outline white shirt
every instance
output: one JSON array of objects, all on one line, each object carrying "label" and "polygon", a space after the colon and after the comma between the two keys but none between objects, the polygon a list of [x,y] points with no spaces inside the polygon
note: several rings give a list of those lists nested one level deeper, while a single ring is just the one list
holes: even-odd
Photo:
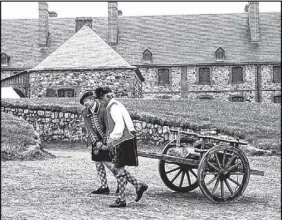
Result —
[{"label": "white shirt", "polygon": [[116,140],[120,139],[122,136],[126,125],[129,131],[135,131],[134,127],[133,122],[127,110],[122,103],[118,102],[113,97],[108,104],[106,109],[110,108],[109,111],[113,120],[115,124],[114,128],[110,135],[110,138]]}]

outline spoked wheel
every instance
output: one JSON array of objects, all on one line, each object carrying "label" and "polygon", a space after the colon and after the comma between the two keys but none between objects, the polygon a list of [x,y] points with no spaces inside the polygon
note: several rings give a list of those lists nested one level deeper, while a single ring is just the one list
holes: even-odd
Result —
[{"label": "spoked wheel", "polygon": [[206,197],[211,200],[217,202],[227,202],[234,201],[240,197],[245,190],[247,186],[249,181],[250,171],[249,163],[244,153],[239,149],[232,146],[223,145],[219,145],[210,149],[203,157],[200,162],[198,170],[199,185],[201,190]]},{"label": "spoked wheel", "polygon": [[[160,176],[165,185],[172,190],[179,192],[188,192],[193,190],[198,187],[197,167],[194,167],[189,165],[176,163],[174,162],[168,162],[161,160],[160,159],[159,166],[159,170]],[[171,148],[175,147],[175,145],[167,145],[164,149],[162,153],[167,155],[168,150]]]}]

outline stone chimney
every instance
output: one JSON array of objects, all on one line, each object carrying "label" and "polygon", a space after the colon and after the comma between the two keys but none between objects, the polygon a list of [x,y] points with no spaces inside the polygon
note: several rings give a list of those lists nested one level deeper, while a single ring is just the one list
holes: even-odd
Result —
[{"label": "stone chimney", "polygon": [[49,45],[47,45],[49,34],[49,19],[48,4],[45,2],[38,2],[39,8],[39,46],[42,47],[46,47]]},{"label": "stone chimney", "polygon": [[108,41],[110,46],[116,46],[118,42],[118,16],[119,12],[118,11],[118,3],[116,2],[108,2]]},{"label": "stone chimney", "polygon": [[245,11],[248,12],[248,26],[250,35],[250,39],[251,43],[259,43],[260,39],[259,24],[259,2],[249,2],[247,6],[245,7]]},{"label": "stone chimney", "polygon": [[76,23],[76,27],[75,32],[77,32],[85,25],[90,26],[88,27],[92,28],[92,24],[93,20],[91,17],[79,17],[75,19]]}]

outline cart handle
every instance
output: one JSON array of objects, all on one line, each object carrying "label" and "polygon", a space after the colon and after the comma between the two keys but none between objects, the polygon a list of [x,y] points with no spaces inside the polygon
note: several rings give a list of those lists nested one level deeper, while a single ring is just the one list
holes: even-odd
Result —
[{"label": "cart handle", "polygon": [[[225,142],[237,144],[245,145],[249,144],[247,142],[232,140],[228,140],[221,138],[210,136],[206,136],[195,133],[190,132],[180,131],[180,133],[196,136],[196,137],[206,139],[211,139],[220,141]],[[169,130],[172,132],[178,132],[177,130],[171,129]]]}]

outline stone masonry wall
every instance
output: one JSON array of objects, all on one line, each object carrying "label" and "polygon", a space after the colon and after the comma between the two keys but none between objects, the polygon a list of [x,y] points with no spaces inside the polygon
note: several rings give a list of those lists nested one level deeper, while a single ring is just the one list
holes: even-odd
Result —
[{"label": "stone masonry wall", "polygon": [[[72,108],[50,107],[45,107],[29,106],[28,108],[20,106],[13,106],[9,105],[7,106],[3,105],[5,106],[1,106],[1,111],[13,114],[24,119],[34,126],[35,129],[39,134],[42,141],[81,141],[86,142],[86,132],[81,114],[77,109]],[[137,133],[137,139],[142,140],[147,144],[154,145],[160,145],[175,137],[175,136],[169,132],[170,128],[178,129],[176,127],[166,125],[162,125],[154,123],[152,118],[148,118],[144,120],[140,119],[140,116],[136,121],[136,116],[132,116]],[[186,127],[184,130],[188,130]]]},{"label": "stone masonry wall", "polygon": [[135,79],[135,71],[130,69],[117,69],[115,70],[112,69],[108,70],[104,70],[82,71],[46,71],[34,72],[30,73],[30,86],[31,90],[30,92],[31,98],[38,97],[46,97],[46,90],[51,89],[72,88],[75,92],[75,96],[80,97],[84,92],[90,90],[94,90],[98,86],[109,86],[115,93],[117,97],[126,96],[131,97],[133,94],[133,83]]},{"label": "stone masonry wall", "polygon": [[[211,83],[207,85],[199,84],[199,70],[200,66],[187,66],[188,97],[193,99],[207,97],[224,101],[228,101],[234,96],[243,96],[245,101],[252,102],[256,102],[256,81],[257,83],[256,75],[257,67],[254,65],[242,65],[243,71],[243,83],[231,83],[231,78],[232,66],[206,66],[210,68],[210,75]],[[163,67],[158,68],[139,68],[146,80],[143,85],[143,98],[160,98],[164,97],[171,98],[181,98],[181,67],[164,67],[170,70],[170,84],[165,86],[158,85],[158,70]],[[273,102],[273,95],[280,95],[281,83],[273,83],[273,65],[265,65],[261,67],[261,74],[262,78],[261,83],[262,88],[262,102]],[[264,90],[273,90],[271,91],[263,91]]]},{"label": "stone masonry wall", "polygon": [[[181,86],[180,87],[181,73],[181,68],[179,67],[168,67],[163,68],[139,68],[140,71],[145,79],[145,81],[142,86],[143,93],[143,97],[148,98],[152,98],[161,96],[166,95],[171,95],[175,98],[180,98]],[[158,85],[158,70],[161,69],[169,69],[169,77],[170,84],[166,85]]]},{"label": "stone masonry wall", "polygon": [[281,83],[273,83],[273,66],[271,65],[266,65],[261,67],[261,72],[262,78],[261,82],[262,98],[262,103],[273,103],[274,96],[278,96],[279,94],[281,97]]}]

